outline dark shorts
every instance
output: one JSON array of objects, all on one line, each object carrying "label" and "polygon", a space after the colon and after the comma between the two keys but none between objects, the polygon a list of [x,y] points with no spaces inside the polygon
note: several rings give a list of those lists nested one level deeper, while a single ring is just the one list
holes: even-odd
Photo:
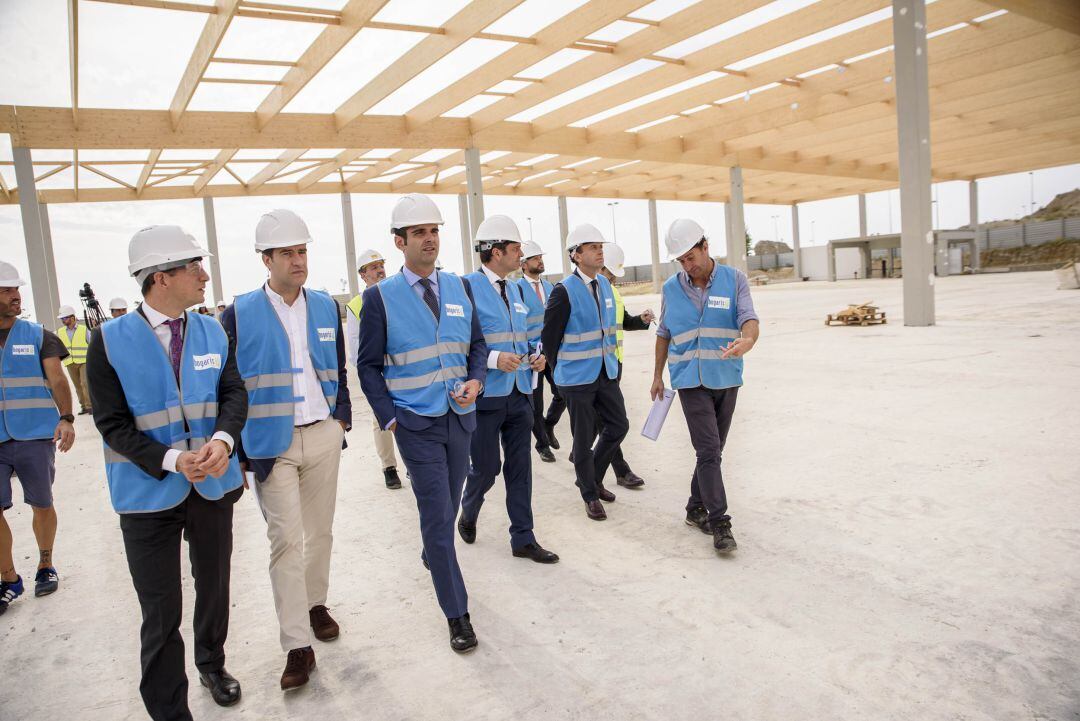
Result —
[{"label": "dark shorts", "polygon": [[13,504],[11,476],[16,475],[22,485],[24,502],[38,508],[50,508],[53,503],[52,486],[55,475],[54,457],[56,447],[51,439],[25,441],[11,440],[0,443],[0,510],[11,508]]}]

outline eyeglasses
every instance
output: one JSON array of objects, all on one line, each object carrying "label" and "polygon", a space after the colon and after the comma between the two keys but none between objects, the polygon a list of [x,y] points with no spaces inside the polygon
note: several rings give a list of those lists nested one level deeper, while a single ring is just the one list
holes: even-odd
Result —
[{"label": "eyeglasses", "polygon": [[167,272],[171,274],[183,270],[192,275],[196,275],[203,272],[203,267],[201,259],[197,259],[189,262],[182,266],[170,269]]}]

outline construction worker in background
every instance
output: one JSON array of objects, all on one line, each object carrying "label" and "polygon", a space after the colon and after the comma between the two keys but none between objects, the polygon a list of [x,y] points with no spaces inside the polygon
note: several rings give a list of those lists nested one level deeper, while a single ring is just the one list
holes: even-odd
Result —
[{"label": "construction worker in background", "polygon": [[348,388],[344,338],[337,304],[327,293],[303,287],[308,277],[308,246],[312,241],[307,225],[292,211],[279,209],[263,215],[255,228],[255,249],[270,277],[259,289],[237,296],[221,320],[227,334],[235,341],[238,368],[248,390],[249,412],[242,434],[240,457],[255,478],[254,491],[266,523],[270,547],[270,577],[278,619],[280,643],[288,658],[279,683],[283,691],[305,685],[316,664],[311,638],[329,642],[339,636],[339,624],[328,614],[327,601],[339,468],[345,434],[351,427],[352,412]]},{"label": "construction worker in background", "polygon": [[[572,230],[565,241],[569,258],[576,268],[555,286],[547,302],[541,339],[543,350],[549,362],[554,362],[553,379],[565,399],[570,413],[576,481],[590,519],[600,521],[607,518],[602,501],[613,502],[616,496],[604,487],[603,479],[614,454],[629,428],[622,394],[618,382],[619,366],[616,354],[616,336],[617,324],[614,296],[609,281],[599,273],[604,265],[604,249],[606,242],[599,230],[590,224],[582,224]],[[598,421],[603,427],[594,451],[593,446]]]},{"label": "construction worker in background", "polygon": [[15,569],[12,532],[4,513],[13,506],[12,477],[17,475],[23,490],[23,500],[32,507],[33,529],[40,553],[35,579],[35,597],[45,596],[57,590],[59,581],[52,555],[57,526],[52,490],[55,473],[54,462],[55,450],[69,451],[75,439],[70,390],[60,362],[68,354],[59,339],[41,325],[18,318],[22,312],[20,287],[26,284],[13,265],[0,261],[0,615],[4,614],[12,602],[24,592],[24,581]]},{"label": "construction worker in background", "polygon": [[115,297],[109,303],[109,308],[111,317],[114,318],[120,317],[124,315],[128,312],[128,303],[123,297]]},{"label": "construction worker in background", "polygon": [[448,622],[451,649],[459,653],[469,652],[478,645],[469,614],[467,593],[454,546],[454,528],[469,463],[470,439],[476,427],[475,405],[487,374],[488,353],[469,283],[455,274],[435,270],[443,218],[431,198],[415,193],[401,197],[393,208],[390,226],[396,246],[405,258],[401,272],[364,291],[357,365],[362,388],[382,428],[393,431],[417,500],[423,546],[421,561],[430,570],[438,602]]},{"label": "construction worker in background", "polygon": [[[397,472],[393,433],[382,429],[377,418],[373,413],[373,429],[375,445],[383,471],[385,485],[389,489],[401,489],[401,482]],[[386,278],[385,260],[381,254],[372,249],[366,249],[357,257],[358,273],[365,284],[365,288],[371,288]],[[363,303],[362,294],[358,294],[347,304],[346,325],[348,363],[355,368],[360,334],[360,316]]]},{"label": "construction worker in background", "polygon": [[217,302],[215,316],[219,321],[227,307],[227,304],[223,301]]},{"label": "construction worker in background", "polygon": [[[542,461],[552,463],[556,460],[551,450],[560,448],[552,432],[565,408],[565,403],[553,382],[550,367],[545,365],[543,372],[537,374],[536,383],[532,393],[533,413],[533,434],[536,449]],[[540,342],[546,301],[554,286],[541,276],[545,271],[542,247],[530,240],[522,244],[521,270],[524,276],[517,281],[521,288],[528,310],[528,331],[529,341],[535,348]],[[552,391],[552,402],[546,418],[544,412],[544,398],[543,389],[545,378]]]},{"label": "construction worker in background", "polygon": [[[545,564],[556,563],[560,557],[538,545],[534,534],[531,499],[532,483],[530,440],[533,424],[532,377],[545,369],[545,359],[528,337],[528,310],[521,287],[506,277],[520,267],[521,243],[518,227],[508,216],[494,215],[485,219],[478,227],[475,238],[482,265],[480,270],[465,276],[471,289],[488,349],[486,388],[477,402],[477,427],[472,436],[470,451],[471,466],[465,485],[458,531],[464,541],[470,544],[476,539],[476,525],[485,495],[501,472],[504,478],[512,555]],[[500,445],[506,458],[500,459]]]},{"label": "construction worker in background", "polygon": [[59,310],[58,319],[62,322],[62,326],[56,329],[56,333],[69,353],[68,357],[63,360],[63,364],[67,371],[75,388],[80,405],[79,415],[92,413],[92,406],[85,376],[85,367],[88,344],[88,332],[85,324],[79,322],[76,316],[74,308],[69,305],[62,305]]},{"label": "construction worker in background", "polygon": [[[631,315],[625,308],[623,297],[614,283],[617,278],[622,278],[625,274],[625,257],[623,249],[614,243],[608,243],[604,250],[605,265],[600,272],[609,281],[614,298],[617,322],[617,342],[616,355],[618,362],[618,379],[621,383],[624,354],[623,347],[624,331],[647,330],[655,317],[650,309],[637,316]],[[611,466],[616,478],[618,485],[628,488],[641,488],[644,484],[644,480],[631,470],[623,455],[620,444],[612,458]],[[596,433],[602,433],[603,423],[598,419]]]},{"label": "construction worker in background", "polygon": [[743,356],[753,348],[759,336],[759,322],[754,310],[746,275],[742,271],[717,263],[709,254],[709,245],[703,228],[691,219],[675,219],[664,238],[670,258],[678,261],[683,269],[663,284],[661,316],[656,339],[654,377],[650,393],[655,401],[664,394],[663,367],[667,363],[672,388],[677,390],[697,458],[686,510],[686,523],[712,535],[714,548],[720,553],[730,553],[738,547],[733,537],[721,467],[722,455],[735,407],[738,390],[742,384]]},{"label": "construction worker in background", "polygon": [[139,284],[144,299],[135,312],[106,322],[92,335],[87,362],[96,425],[104,440],[105,469],[113,508],[118,514],[129,571],[142,610],[140,692],[151,719],[192,719],[187,700],[188,683],[180,627],[183,612],[181,538],[187,540],[195,591],[194,614],[194,657],[201,681],[217,704],[228,707],[241,699],[241,685],[226,671],[224,646],[229,626],[233,506],[243,493],[243,479],[234,450],[247,413],[247,397],[228,338],[218,323],[184,310],[202,301],[209,278],[201,263],[209,255],[191,236],[175,225],[142,228],[128,243],[129,271]]}]

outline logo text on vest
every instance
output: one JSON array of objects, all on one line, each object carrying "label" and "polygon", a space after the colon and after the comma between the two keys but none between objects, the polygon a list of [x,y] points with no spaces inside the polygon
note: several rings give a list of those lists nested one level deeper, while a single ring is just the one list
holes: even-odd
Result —
[{"label": "logo text on vest", "polygon": [[12,345],[12,355],[35,355],[35,345]]},{"label": "logo text on vest", "polygon": [[205,354],[207,355],[195,356],[192,357],[194,370],[221,369],[221,354]]},{"label": "logo text on vest", "polygon": [[464,317],[464,310],[462,305],[447,303],[445,306],[446,312],[448,317]]},{"label": "logo text on vest", "polygon": [[317,328],[320,342],[336,342],[336,328],[331,327],[329,328]]},{"label": "logo text on vest", "polygon": [[708,308],[725,309],[730,309],[730,298],[721,296],[708,296]]}]

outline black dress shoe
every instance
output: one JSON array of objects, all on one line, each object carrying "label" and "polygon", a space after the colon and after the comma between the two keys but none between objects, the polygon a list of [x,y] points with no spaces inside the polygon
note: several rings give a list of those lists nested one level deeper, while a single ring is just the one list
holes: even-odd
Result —
[{"label": "black dress shoe", "polygon": [[560,449],[560,445],[557,439],[554,434],[554,427],[545,423],[545,428],[549,442],[549,446],[553,449],[558,450]]},{"label": "black dress shoe", "polygon": [[464,653],[469,652],[477,647],[478,641],[470,621],[470,617],[467,612],[464,616],[448,619],[448,623],[450,635],[450,644],[452,649],[458,653]]},{"label": "black dress shoe", "polygon": [[603,485],[597,484],[598,497],[601,501],[608,502],[614,502],[616,498],[615,494],[605,488]]},{"label": "black dress shoe", "polygon": [[544,448],[537,451],[542,461],[548,463],[554,463],[556,459],[550,448]]},{"label": "black dress shoe", "polygon": [[460,536],[466,543],[470,544],[474,543],[476,536],[476,523],[467,521],[462,518],[460,518],[457,524],[457,528]]},{"label": "black dress shoe", "polygon": [[586,501],[586,512],[589,519],[599,521],[606,520],[607,517],[606,512],[600,500]]},{"label": "black dress shoe", "polygon": [[241,688],[239,682],[224,669],[217,671],[200,673],[200,684],[208,688],[215,703],[221,706],[230,706],[238,702],[241,697]]},{"label": "black dress shoe", "polygon": [[632,471],[629,471],[625,476],[617,476],[617,484],[627,488],[639,488],[645,484],[643,479]]},{"label": "black dress shoe", "polygon": [[730,521],[724,521],[712,524],[713,544],[717,553],[724,554],[732,552],[737,549],[737,545],[730,530],[731,526]]},{"label": "black dress shoe", "polygon": [[537,563],[546,564],[551,564],[559,562],[559,556],[552,552],[543,548],[538,543],[531,543],[517,549],[513,549],[512,553],[514,557],[528,558]]},{"label": "black dress shoe", "polygon": [[402,487],[401,482],[395,467],[388,467],[383,470],[385,483],[387,489],[399,489]]},{"label": "black dress shoe", "polygon": [[703,533],[711,535],[712,531],[708,523],[708,511],[703,507],[698,507],[686,512],[685,523],[689,526],[696,527]]}]

